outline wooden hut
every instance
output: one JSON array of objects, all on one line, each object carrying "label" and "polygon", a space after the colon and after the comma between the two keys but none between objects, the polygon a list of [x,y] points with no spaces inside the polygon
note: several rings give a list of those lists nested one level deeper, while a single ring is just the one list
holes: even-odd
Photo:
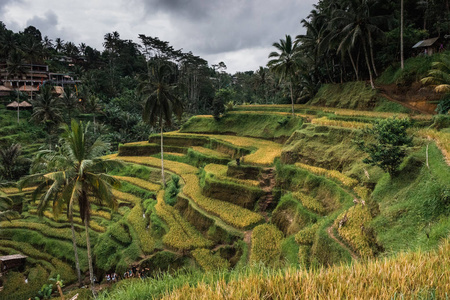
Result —
[{"label": "wooden hut", "polygon": [[439,41],[439,37],[434,37],[436,38],[432,38],[424,40],[423,40],[415,44],[412,48],[420,51],[417,52],[427,55],[433,55],[433,54],[438,52],[439,50],[440,45]]},{"label": "wooden hut", "polygon": [[0,256],[0,273],[3,273],[9,270],[14,269],[21,269],[23,270],[25,266],[27,256],[20,254],[13,254],[15,255]]}]

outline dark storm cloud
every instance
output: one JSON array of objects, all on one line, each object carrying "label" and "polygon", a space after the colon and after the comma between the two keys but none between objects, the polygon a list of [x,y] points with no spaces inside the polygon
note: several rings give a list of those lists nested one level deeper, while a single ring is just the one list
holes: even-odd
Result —
[{"label": "dark storm cloud", "polygon": [[143,4],[148,17],[158,13],[168,14],[172,26],[178,28],[176,39],[187,49],[196,49],[203,54],[212,54],[233,51],[248,48],[269,46],[280,39],[287,33],[295,35],[301,32],[300,19],[305,17],[317,0],[298,1],[290,0],[244,1],[237,0],[223,1],[213,0],[209,1],[199,0],[154,0],[148,1],[137,0]]}]

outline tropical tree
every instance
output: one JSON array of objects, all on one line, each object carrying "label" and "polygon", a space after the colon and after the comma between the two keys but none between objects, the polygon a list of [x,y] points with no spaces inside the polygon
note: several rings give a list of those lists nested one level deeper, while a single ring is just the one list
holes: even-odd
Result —
[{"label": "tropical tree", "polygon": [[165,188],[166,183],[164,176],[163,141],[164,121],[167,126],[171,126],[173,112],[180,119],[183,109],[183,105],[180,99],[175,94],[174,88],[175,89],[172,66],[171,66],[170,62],[157,58],[149,60],[147,74],[141,75],[138,87],[138,92],[145,101],[142,117],[144,121],[154,126],[158,123],[161,134],[161,169],[162,183]]},{"label": "tropical tree", "polygon": [[422,79],[420,83],[434,87],[435,91],[439,93],[450,93],[450,54],[446,53],[442,53],[436,61],[432,63],[432,67],[427,76]]},{"label": "tropical tree", "polygon": [[0,178],[2,178],[9,181],[16,180],[23,174],[23,170],[25,165],[25,160],[21,157],[22,151],[21,144],[13,144],[8,147],[0,148]]},{"label": "tropical tree", "polygon": [[345,53],[354,48],[357,42],[361,43],[363,50],[372,89],[375,89],[373,78],[373,74],[377,75],[377,71],[375,66],[373,50],[373,39],[374,35],[383,33],[378,25],[389,20],[384,16],[371,15],[371,6],[376,2],[372,0],[346,0],[343,8],[338,9],[333,12],[333,18],[329,24],[335,28],[339,28],[335,38],[339,38],[339,45],[337,51]]},{"label": "tropical tree", "polygon": [[77,107],[78,103],[78,100],[73,90],[70,86],[66,86],[65,88],[64,86],[64,91],[61,99],[64,107],[68,114],[68,120],[71,120],[72,111],[73,113]]},{"label": "tropical tree", "polygon": [[19,216],[18,212],[11,209],[11,207],[13,204],[13,202],[4,192],[0,191],[0,221],[7,220],[11,220],[9,219],[17,217]]},{"label": "tropical tree", "polygon": [[50,135],[53,129],[59,124],[63,121],[62,105],[61,101],[52,93],[53,86],[47,84],[40,88],[40,93],[32,103],[33,107],[33,113],[30,120],[36,123],[40,123],[44,125],[47,132]]},{"label": "tropical tree", "polygon": [[39,153],[36,158],[44,168],[42,172],[27,176],[19,181],[19,188],[29,185],[38,185],[32,195],[33,202],[39,197],[38,213],[42,216],[49,203],[53,203],[53,210],[56,215],[61,212],[63,207],[67,206],[67,215],[71,224],[73,245],[75,254],[76,264],[80,285],[81,279],[79,268],[77,249],[73,224],[73,214],[75,205],[79,207],[80,216],[85,225],[85,230],[91,289],[95,294],[93,268],[89,230],[89,224],[91,213],[91,202],[96,201],[101,205],[106,205],[113,208],[117,208],[117,203],[111,191],[112,187],[117,187],[119,183],[115,178],[104,173],[107,168],[114,168],[123,164],[114,160],[104,160],[100,158],[109,148],[109,144],[98,138],[91,145],[87,139],[89,123],[85,126],[80,122],[72,120],[70,128],[67,124],[63,124],[62,145],[59,150],[45,150]]},{"label": "tropical tree", "polygon": [[272,52],[269,54],[269,58],[273,58],[268,63],[269,68],[281,76],[280,79],[288,80],[290,85],[290,93],[292,108],[292,113],[295,117],[294,110],[293,81],[294,75],[297,68],[296,59],[298,48],[297,42],[293,42],[290,35],[286,35],[285,40],[281,39],[279,43],[277,42],[272,45],[280,52]]}]

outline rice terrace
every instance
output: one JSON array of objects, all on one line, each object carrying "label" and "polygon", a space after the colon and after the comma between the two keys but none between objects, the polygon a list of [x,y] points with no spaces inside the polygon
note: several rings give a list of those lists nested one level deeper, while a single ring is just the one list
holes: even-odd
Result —
[{"label": "rice terrace", "polygon": [[[14,2],[0,6],[0,58],[0,300],[83,299],[450,299],[450,50],[450,1],[421,1],[333,0],[287,1],[283,4],[268,0],[264,7],[254,1],[236,5],[191,1],[187,4],[134,1],[139,10],[134,17],[122,3],[92,7],[90,14],[68,3],[68,9],[90,24],[75,26],[68,12],[54,4],[56,23],[67,26],[49,30],[53,10],[41,15],[40,9],[23,11]],[[100,42],[94,33],[103,28],[105,12],[131,23],[113,21],[125,34],[101,32]],[[282,33],[272,38],[270,22],[297,36]],[[291,29],[288,22],[274,19],[274,14],[302,21]],[[236,31],[234,48],[229,47],[228,31]],[[143,29],[156,33],[127,36],[129,32]],[[212,10],[221,11],[223,20],[211,17]],[[253,25],[264,14],[268,24]],[[178,48],[181,42],[200,55]],[[260,35],[268,35],[256,43],[249,36]],[[172,37],[173,45],[155,35]],[[82,36],[93,43],[90,47],[78,38]],[[27,20],[19,21],[18,12]],[[32,8],[36,4],[23,0]]]}]

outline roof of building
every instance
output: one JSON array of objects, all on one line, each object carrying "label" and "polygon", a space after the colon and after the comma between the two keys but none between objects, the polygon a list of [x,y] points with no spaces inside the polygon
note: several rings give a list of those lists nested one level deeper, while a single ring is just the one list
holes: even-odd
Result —
[{"label": "roof of building", "polygon": [[18,101],[13,101],[13,102],[7,105],[6,107],[15,107],[13,108],[22,107],[31,107],[33,106],[29,103],[25,101],[23,101],[20,103],[16,102]]},{"label": "roof of building", "polygon": [[19,259],[23,259],[27,258],[27,256],[20,254],[16,254],[12,255],[0,256],[0,261],[6,261]]},{"label": "roof of building", "polygon": [[439,38],[440,37],[435,37],[437,38],[432,38],[424,40],[421,41],[415,44],[412,48],[429,47],[433,45]]},{"label": "roof of building", "polygon": [[0,85],[0,91],[12,91],[12,89],[3,85]]}]

